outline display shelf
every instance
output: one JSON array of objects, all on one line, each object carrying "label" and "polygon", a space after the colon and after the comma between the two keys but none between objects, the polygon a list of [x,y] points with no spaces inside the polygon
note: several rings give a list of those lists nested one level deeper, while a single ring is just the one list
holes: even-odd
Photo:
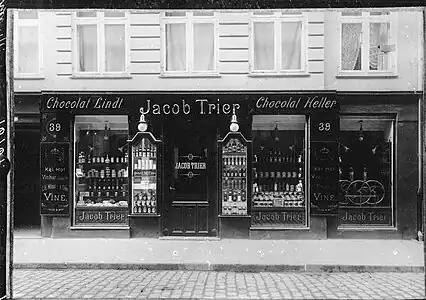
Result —
[{"label": "display shelf", "polygon": [[158,146],[161,141],[157,140],[150,132],[138,132],[133,138],[132,140],[129,140],[131,147],[131,156],[130,160],[131,172],[131,216],[158,216],[158,180],[159,172],[158,167],[159,148]]},{"label": "display shelf", "polygon": [[220,162],[220,183],[221,189],[220,193],[221,197],[221,212],[220,216],[247,216],[248,212],[248,197],[247,193],[248,183],[248,141],[239,133],[228,133],[224,139],[219,141],[221,157]]}]

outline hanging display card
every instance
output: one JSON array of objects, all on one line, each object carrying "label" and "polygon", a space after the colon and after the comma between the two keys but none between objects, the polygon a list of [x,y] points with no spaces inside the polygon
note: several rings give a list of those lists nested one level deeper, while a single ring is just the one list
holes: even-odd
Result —
[{"label": "hanging display card", "polygon": [[63,143],[42,143],[40,155],[41,163],[41,214],[56,215],[69,215],[69,144]]}]

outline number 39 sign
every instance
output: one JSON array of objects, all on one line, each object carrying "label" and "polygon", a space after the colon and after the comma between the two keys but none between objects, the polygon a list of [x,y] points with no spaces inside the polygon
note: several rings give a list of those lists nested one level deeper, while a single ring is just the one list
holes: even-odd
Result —
[{"label": "number 39 sign", "polygon": [[339,120],[337,114],[313,114],[311,117],[311,141],[336,141],[338,137],[339,129]]},{"label": "number 39 sign", "polygon": [[42,142],[68,142],[69,138],[68,121],[66,117],[55,114],[43,114],[41,123],[42,127]]}]

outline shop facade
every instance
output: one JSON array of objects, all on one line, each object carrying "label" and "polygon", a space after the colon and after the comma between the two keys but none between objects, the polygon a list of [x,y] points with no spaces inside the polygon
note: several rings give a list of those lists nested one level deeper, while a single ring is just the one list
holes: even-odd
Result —
[{"label": "shop facade", "polygon": [[423,13],[419,9],[396,10],[380,8],[364,10],[237,10],[233,11],[81,10],[40,11],[14,10],[14,54],[15,139],[16,161],[14,205],[17,226],[38,222],[43,237],[196,237],[270,239],[386,238],[416,239],[421,217],[421,177],[420,102],[423,96]]},{"label": "shop facade", "polygon": [[[417,117],[415,113],[421,95],[381,93],[369,94],[318,92],[214,93],[122,93],[42,93],[40,106],[41,126],[40,156],[42,235],[54,237],[73,236],[159,237],[170,236],[187,236],[233,238],[342,238],[349,237],[413,238],[416,234],[416,222],[411,216],[416,207],[417,171],[417,149],[410,146],[417,142]],[[368,103],[372,99],[378,104],[373,109]]]}]

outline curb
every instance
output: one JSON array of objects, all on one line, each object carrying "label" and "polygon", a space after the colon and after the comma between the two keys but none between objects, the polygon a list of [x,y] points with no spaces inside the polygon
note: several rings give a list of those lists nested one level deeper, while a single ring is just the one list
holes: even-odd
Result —
[{"label": "curb", "polygon": [[109,263],[14,263],[13,266],[16,270],[30,269],[65,270],[92,269],[133,270],[152,270],[163,271],[167,270],[174,271],[204,271],[227,272],[245,272],[249,273],[270,272],[307,272],[312,273],[353,272],[363,273],[386,272],[411,273],[424,273],[424,266],[392,266],[370,265],[317,265],[313,264],[303,265],[283,265],[239,264],[187,264],[165,263],[153,264]]}]

